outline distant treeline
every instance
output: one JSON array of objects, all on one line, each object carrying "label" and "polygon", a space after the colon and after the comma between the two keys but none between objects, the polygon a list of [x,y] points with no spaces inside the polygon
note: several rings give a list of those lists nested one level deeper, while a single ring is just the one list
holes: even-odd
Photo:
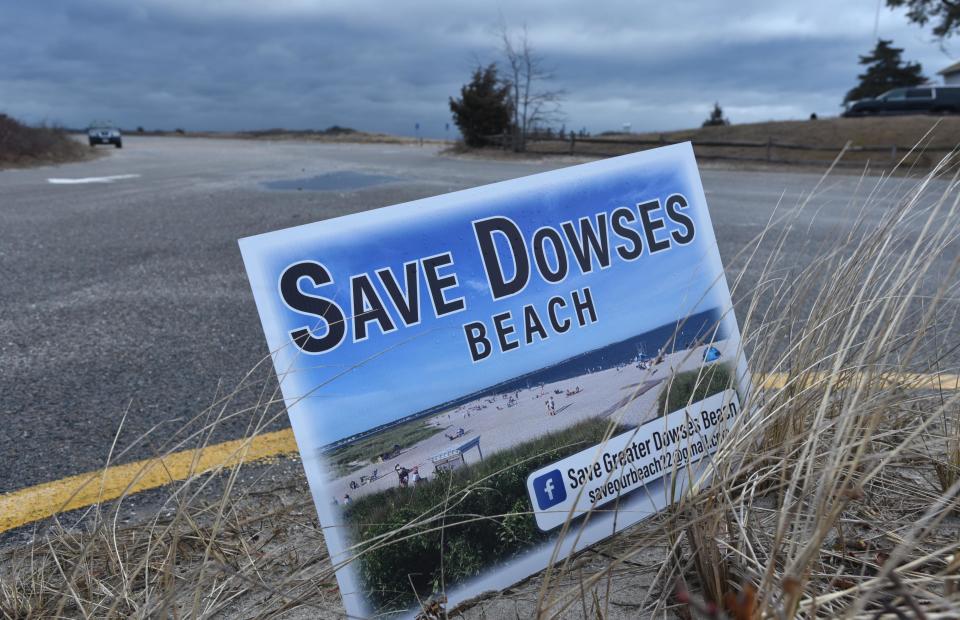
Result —
[{"label": "distant treeline", "polygon": [[273,128],[262,130],[255,130],[239,132],[244,135],[257,136],[286,135],[312,135],[335,136],[356,134],[360,132],[352,128],[333,125],[322,130],[312,129],[308,129],[296,130],[280,128]]}]

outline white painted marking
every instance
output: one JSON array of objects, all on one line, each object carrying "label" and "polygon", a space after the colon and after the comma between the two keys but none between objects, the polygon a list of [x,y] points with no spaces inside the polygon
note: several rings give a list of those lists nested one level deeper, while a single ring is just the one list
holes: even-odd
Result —
[{"label": "white painted marking", "polygon": [[118,175],[99,177],[71,178],[48,178],[48,182],[52,184],[78,184],[101,183],[112,183],[113,181],[125,179],[137,178],[141,176],[140,174],[124,174],[122,175]]}]

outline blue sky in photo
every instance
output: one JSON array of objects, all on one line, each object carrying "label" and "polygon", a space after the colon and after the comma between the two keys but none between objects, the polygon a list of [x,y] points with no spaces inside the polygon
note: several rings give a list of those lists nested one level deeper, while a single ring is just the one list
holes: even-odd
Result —
[{"label": "blue sky in photo", "polygon": [[[705,218],[705,209],[692,159],[680,166],[629,164],[641,158],[636,156],[579,167],[589,173],[549,173],[352,216],[255,237],[243,242],[248,270],[254,261],[262,268],[251,272],[261,314],[269,303],[266,321],[271,348],[279,351],[277,362],[287,401],[307,397],[290,409],[296,431],[298,418],[308,419],[314,445],[323,445],[587,351],[634,336],[697,311],[728,306],[725,286],[714,286],[722,271]],[[571,274],[560,284],[548,284],[534,271],[529,285],[521,294],[494,302],[489,293],[471,221],[502,213],[518,223],[528,240],[537,228],[584,216],[656,198],[662,201],[675,191],[684,194],[690,204],[686,211],[697,223],[697,236],[691,244],[626,262],[615,256],[610,267],[582,275],[570,254]],[[335,301],[349,314],[349,276],[389,265],[401,279],[403,262],[448,251],[452,252],[456,264],[440,273],[456,273],[460,286],[447,292],[448,297],[465,296],[467,310],[436,320],[421,276],[421,324],[384,335],[372,323],[368,340],[353,344],[349,328],[346,341],[333,351],[318,356],[295,352],[285,333],[316,321],[282,306],[275,283],[286,266],[298,260],[314,260],[328,267],[335,282],[314,291]],[[461,326],[478,319],[485,322],[493,340],[491,315],[507,310],[513,313],[519,337],[523,305],[534,304],[546,324],[546,301],[554,295],[564,295],[589,285],[599,321],[503,354],[496,351],[484,361],[473,364]],[[661,238],[676,226],[667,221],[667,228],[657,232]],[[687,151],[682,147],[669,150],[674,156]]]}]

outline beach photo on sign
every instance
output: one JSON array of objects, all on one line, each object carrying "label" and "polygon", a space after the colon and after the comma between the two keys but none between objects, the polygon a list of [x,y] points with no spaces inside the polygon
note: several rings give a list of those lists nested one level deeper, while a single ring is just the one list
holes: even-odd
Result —
[{"label": "beach photo on sign", "polygon": [[[715,423],[689,434],[676,419],[703,402],[718,403],[704,420],[738,410],[734,388],[743,381],[746,367],[709,217],[689,146],[679,146],[519,179],[244,239],[241,245],[293,429],[347,608],[358,615],[402,612],[412,618],[419,601],[442,596],[450,605],[488,589],[505,587],[548,565],[555,545],[570,554],[670,505],[716,446]],[[575,488],[568,472],[551,471],[544,485],[527,478],[558,462],[576,461],[573,471],[590,466],[584,451],[625,440],[633,430],[648,444],[620,468],[611,486],[600,488],[599,474]],[[557,531],[569,504],[577,530],[565,540]],[[681,433],[691,446],[674,454]],[[584,504],[581,497],[597,499],[598,512]],[[605,503],[617,497],[619,518]]]}]

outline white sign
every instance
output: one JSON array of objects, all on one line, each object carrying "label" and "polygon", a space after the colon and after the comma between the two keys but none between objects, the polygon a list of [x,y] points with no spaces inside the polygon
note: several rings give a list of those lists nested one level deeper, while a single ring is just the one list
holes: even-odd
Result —
[{"label": "white sign", "polygon": [[529,474],[527,485],[538,527],[547,531],[612,501],[642,490],[647,484],[696,462],[714,452],[740,410],[739,400],[735,390],[725,390],[659,419],[611,438],[604,443],[584,450]]}]

